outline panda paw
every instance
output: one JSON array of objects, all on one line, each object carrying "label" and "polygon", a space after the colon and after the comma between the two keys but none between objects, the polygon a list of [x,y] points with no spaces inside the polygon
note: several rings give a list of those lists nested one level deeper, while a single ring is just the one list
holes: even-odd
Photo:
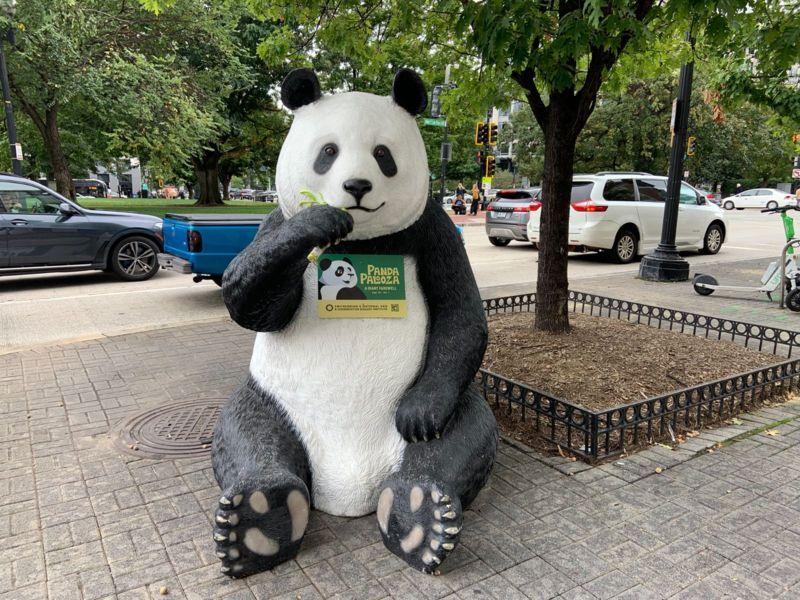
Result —
[{"label": "panda paw", "polygon": [[325,247],[334,244],[343,239],[352,231],[354,224],[353,218],[347,211],[331,206],[325,205],[323,206],[312,206],[301,211],[288,222],[303,225],[303,232],[306,237],[306,242],[313,246]]},{"label": "panda paw", "polygon": [[459,498],[435,483],[417,481],[411,482],[395,476],[386,482],[379,498],[377,512],[378,523],[385,546],[412,567],[425,573],[437,573],[439,565],[455,547],[459,540],[463,516]]},{"label": "panda paw", "polygon": [[281,472],[265,480],[242,480],[224,490],[215,514],[215,526],[213,536],[216,546],[216,554],[222,563],[221,572],[229,576],[236,578],[271,569],[281,563],[294,557],[298,552],[308,521],[310,508],[308,491],[304,482],[292,474]]}]

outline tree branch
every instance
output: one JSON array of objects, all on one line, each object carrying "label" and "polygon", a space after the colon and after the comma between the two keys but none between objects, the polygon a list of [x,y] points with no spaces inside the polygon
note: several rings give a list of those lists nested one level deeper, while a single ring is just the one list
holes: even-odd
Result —
[{"label": "tree branch", "polygon": [[546,130],[549,107],[545,105],[543,101],[534,79],[534,71],[531,67],[527,67],[521,71],[513,71],[510,76],[526,91],[526,97],[534,115],[542,131]]}]

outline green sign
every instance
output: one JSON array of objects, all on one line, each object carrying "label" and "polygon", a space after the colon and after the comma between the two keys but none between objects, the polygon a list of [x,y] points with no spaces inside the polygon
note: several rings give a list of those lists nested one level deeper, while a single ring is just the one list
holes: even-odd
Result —
[{"label": "green sign", "polygon": [[323,318],[402,318],[407,316],[404,274],[404,260],[402,255],[334,254],[325,252],[317,261],[318,297],[318,317]]},{"label": "green sign", "polygon": [[423,122],[425,126],[429,126],[444,127],[446,126],[446,119],[442,118],[425,118]]}]

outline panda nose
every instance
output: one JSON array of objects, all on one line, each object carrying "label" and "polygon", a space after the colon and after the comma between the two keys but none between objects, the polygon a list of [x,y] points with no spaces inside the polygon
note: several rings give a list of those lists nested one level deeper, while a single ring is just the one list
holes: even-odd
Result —
[{"label": "panda nose", "polygon": [[355,198],[358,205],[365,194],[372,190],[372,185],[370,181],[365,179],[348,179],[343,183],[343,188]]}]

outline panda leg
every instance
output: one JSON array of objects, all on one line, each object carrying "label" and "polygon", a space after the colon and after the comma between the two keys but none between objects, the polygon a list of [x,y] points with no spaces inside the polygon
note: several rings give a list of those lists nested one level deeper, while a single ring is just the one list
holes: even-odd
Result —
[{"label": "panda leg", "polygon": [[382,537],[386,547],[413,567],[427,573],[434,572],[458,542],[462,524],[462,512],[472,501],[486,482],[495,458],[498,436],[496,423],[488,405],[471,386],[465,393],[441,438],[425,442],[412,443],[407,446],[401,467],[382,484],[377,509],[377,517]]},{"label": "panda leg", "polygon": [[310,509],[310,470],[305,449],[288,419],[272,397],[260,390],[250,377],[233,395],[223,410],[214,432],[212,448],[212,462],[216,479],[223,491],[214,517],[215,525],[213,536],[216,543],[216,553],[222,562],[222,572],[232,577],[242,577],[271,568],[297,555],[307,526]]}]

